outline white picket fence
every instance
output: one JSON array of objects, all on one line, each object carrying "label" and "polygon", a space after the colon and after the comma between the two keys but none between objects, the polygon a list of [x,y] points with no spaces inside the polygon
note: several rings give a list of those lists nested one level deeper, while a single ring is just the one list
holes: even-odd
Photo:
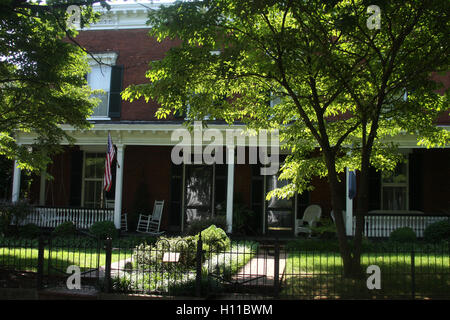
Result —
[{"label": "white picket fence", "polygon": [[[389,237],[392,231],[399,228],[406,227],[412,228],[415,232],[417,237],[422,238],[425,228],[432,223],[443,220],[450,220],[450,216],[437,216],[425,215],[383,214],[377,215],[369,215],[365,217],[364,235],[368,237]],[[354,218],[353,223],[353,235],[355,232],[356,222]]]},{"label": "white picket fence", "polygon": [[109,208],[101,209],[75,208],[42,207],[34,207],[32,211],[22,223],[23,224],[32,223],[37,225],[40,227],[53,228],[64,222],[71,221],[74,223],[77,229],[89,229],[95,222],[102,221],[113,221],[114,217],[114,209],[107,209]]}]

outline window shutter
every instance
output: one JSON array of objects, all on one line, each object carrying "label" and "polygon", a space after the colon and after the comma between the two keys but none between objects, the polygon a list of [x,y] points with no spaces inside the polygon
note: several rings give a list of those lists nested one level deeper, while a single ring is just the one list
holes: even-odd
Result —
[{"label": "window shutter", "polygon": [[70,206],[78,207],[81,206],[82,179],[83,152],[78,150],[71,151],[71,160],[70,183],[70,198],[69,202]]},{"label": "window shutter", "polygon": [[376,171],[375,167],[370,167],[369,170],[369,202],[368,209],[369,211],[373,210],[377,210],[381,209],[381,172]]},{"label": "window shutter", "polygon": [[423,211],[423,192],[422,188],[423,184],[422,154],[418,153],[413,153],[409,155],[409,210],[416,210]]},{"label": "window shutter", "polygon": [[121,114],[121,96],[120,94],[122,90],[123,72],[123,66],[115,65],[117,66],[112,66],[111,73],[110,97],[109,102],[109,118],[119,118]]}]

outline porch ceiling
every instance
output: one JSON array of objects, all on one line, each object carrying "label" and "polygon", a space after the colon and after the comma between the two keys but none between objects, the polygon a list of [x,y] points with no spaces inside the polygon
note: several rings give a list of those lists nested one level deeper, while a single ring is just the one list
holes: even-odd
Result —
[{"label": "porch ceiling", "polygon": [[[180,122],[160,123],[118,122],[114,123],[108,122],[93,123],[93,127],[88,130],[78,130],[68,125],[60,125],[64,130],[76,140],[75,145],[104,145],[107,140],[108,130],[111,134],[114,144],[119,145],[131,145],[170,146],[177,145],[181,139],[177,136],[171,139],[172,134],[175,130],[184,128]],[[426,147],[417,145],[417,136],[414,135],[400,134],[392,142],[398,143],[400,148],[424,148]],[[231,129],[244,130],[246,125],[240,124],[233,125],[221,124],[208,124],[208,128],[202,130],[213,129],[219,130],[222,134],[224,144],[226,144],[226,132]],[[31,144],[36,140],[36,135],[29,133],[17,133],[17,142],[20,144]],[[259,140],[259,146],[270,145],[270,134],[268,138]],[[256,145],[246,138],[243,144],[238,142],[236,145],[244,145],[249,146]],[[67,146],[69,143],[64,140],[60,143]],[[450,126],[443,126],[448,130],[450,130]],[[210,144],[207,139],[203,144]],[[446,148],[450,147],[448,144]]]},{"label": "porch ceiling", "polygon": [[[75,145],[105,145],[109,131],[115,145],[140,145],[171,146],[176,145],[182,140],[177,134],[172,140],[172,134],[177,130],[184,128],[181,123],[116,123],[106,122],[104,123],[95,123],[91,129],[87,130],[78,130],[68,125],[60,125],[64,130],[76,140]],[[226,124],[208,124],[208,128],[203,128],[203,133],[209,129],[214,129],[220,131],[223,137],[224,144],[227,130],[245,130],[245,126],[240,124],[230,126]],[[36,135],[32,133],[18,133],[17,138],[17,142],[24,145],[31,144],[35,141]],[[268,134],[268,138],[259,140],[259,146],[270,145],[270,134]],[[255,145],[248,140],[250,139],[245,139],[243,144],[238,142],[236,145]],[[64,140],[60,144],[69,145],[68,141]],[[191,133],[191,138],[193,143],[195,133]],[[208,144],[211,142],[205,138],[204,144]]]}]

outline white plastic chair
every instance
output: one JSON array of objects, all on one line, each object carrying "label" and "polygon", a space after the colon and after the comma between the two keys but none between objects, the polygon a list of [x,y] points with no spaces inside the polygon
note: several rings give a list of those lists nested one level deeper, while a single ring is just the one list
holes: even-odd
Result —
[{"label": "white plastic chair", "polygon": [[[335,223],[335,219],[334,212],[332,209],[330,215],[334,223]],[[344,222],[344,226],[346,223],[346,211],[342,211]]]},{"label": "white plastic chair", "polygon": [[160,227],[163,209],[164,204],[164,200],[160,201],[156,200],[154,205],[153,212],[152,216],[140,214],[137,227],[137,232],[146,233],[152,235],[161,235],[166,231],[160,231]]},{"label": "white plastic chair", "polygon": [[320,219],[322,211],[321,207],[318,205],[309,205],[305,210],[304,214],[303,219],[297,219],[296,222],[296,234],[303,233],[307,233],[310,237],[312,232],[311,227],[314,227],[316,224]]}]

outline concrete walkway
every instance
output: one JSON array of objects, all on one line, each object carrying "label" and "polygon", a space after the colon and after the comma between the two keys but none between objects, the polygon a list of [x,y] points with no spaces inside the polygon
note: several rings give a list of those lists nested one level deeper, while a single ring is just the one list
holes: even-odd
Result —
[{"label": "concrete walkway", "polygon": [[[239,283],[242,285],[253,286],[273,286],[275,277],[275,260],[273,255],[271,255],[269,250],[263,249],[259,254],[251,259],[244,267],[239,270],[237,274],[232,277],[232,281]],[[285,271],[286,263],[286,254],[284,251],[280,251],[279,262],[279,281],[281,282]]]}]

